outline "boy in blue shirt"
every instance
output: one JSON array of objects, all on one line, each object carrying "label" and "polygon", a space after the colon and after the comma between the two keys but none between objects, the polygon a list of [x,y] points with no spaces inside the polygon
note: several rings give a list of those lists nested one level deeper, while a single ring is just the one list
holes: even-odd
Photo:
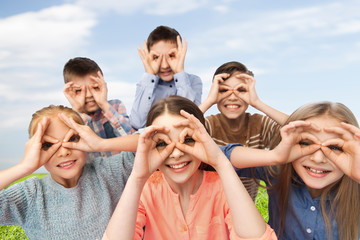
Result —
[{"label": "boy in blue shirt", "polygon": [[142,79],[137,85],[135,97],[130,117],[130,123],[135,129],[139,129],[145,126],[147,114],[153,103],[162,98],[172,95],[178,95],[189,99],[198,105],[201,103],[202,85],[201,79],[198,76],[190,74],[184,72],[184,65],[187,48],[187,43],[185,39],[183,43],[180,35],[175,29],[165,26],[159,26],[151,32],[146,42],[144,40],[144,50],[140,44],[138,51],[145,68],[145,73]]},{"label": "boy in blue shirt", "polygon": [[[131,126],[124,104],[118,99],[107,101],[107,86],[100,68],[96,62],[88,58],[82,57],[77,57],[69,60],[65,65],[63,71],[65,86],[63,91],[65,96],[68,100],[74,110],[80,114],[84,122],[99,136],[103,138],[110,138],[129,135],[134,131]],[[99,153],[87,153],[92,157],[108,157],[120,152],[117,151],[109,152],[111,151]]]}]

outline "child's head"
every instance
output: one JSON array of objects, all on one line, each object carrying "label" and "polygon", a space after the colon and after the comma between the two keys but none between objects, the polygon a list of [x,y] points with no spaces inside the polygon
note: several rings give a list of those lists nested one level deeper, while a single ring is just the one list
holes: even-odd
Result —
[{"label": "child's head", "polygon": [[[180,141],[180,133],[183,131],[184,127],[173,127],[173,125],[187,119],[180,115],[180,110],[183,110],[193,115],[200,120],[203,125],[205,120],[201,111],[194,102],[182,97],[173,95],[167,98],[161,99],[152,106],[148,114],[146,126],[155,125],[168,127],[171,130],[167,133],[157,133],[158,137],[157,147],[158,151],[162,151],[166,146],[165,142],[161,140],[161,135],[167,135],[172,142]],[[169,182],[174,182],[180,184],[188,181],[197,171],[201,163],[198,159],[195,159],[190,155],[182,151],[175,147],[173,151],[160,167],[159,169],[163,172]],[[185,137],[184,144],[194,145],[195,141],[190,137]]]},{"label": "child's head", "polygon": [[181,37],[179,33],[174,29],[166,26],[159,26],[153,30],[149,35],[147,41],[147,46],[150,52],[155,53],[151,55],[154,57],[159,57],[161,53],[163,56],[158,73],[157,73],[160,78],[165,81],[172,81],[174,73],[171,68],[165,57],[171,50],[178,47],[177,42],[177,36]]},{"label": "child's head", "polygon": [[[44,133],[41,150],[43,155],[52,145],[52,143],[46,141],[46,137],[50,137],[56,139],[61,142],[72,142],[80,140],[80,136],[67,126],[58,118],[58,114],[62,113],[71,118],[79,124],[84,124],[80,116],[70,108],[62,106],[57,106],[51,105],[36,112],[32,115],[32,119],[29,126],[29,134],[30,138],[33,136],[37,129],[38,123],[45,117],[50,118],[50,122]],[[76,185],[81,175],[86,159],[86,153],[82,151],[66,148],[62,146],[51,156],[48,162],[43,165],[49,172],[54,180],[65,187],[72,187]]]},{"label": "child's head", "polygon": [[239,77],[238,78],[238,74],[247,74],[253,77],[254,76],[252,72],[248,70],[246,66],[239,62],[233,61],[222,64],[215,72],[214,77],[219,74],[226,73],[230,76],[226,78],[224,82],[219,84],[219,90],[217,104],[218,109],[226,118],[231,119],[237,119],[248,109],[248,104],[240,98],[234,93],[228,96],[227,92],[230,88],[240,92],[245,91],[243,87],[239,86],[239,84],[246,84],[245,80]]},{"label": "child's head", "polygon": [[[83,104],[83,106],[79,106],[82,113],[91,114],[95,112],[95,111],[99,109],[99,105],[95,100],[90,90],[90,84],[97,84],[91,77],[98,77],[98,71],[103,75],[102,71],[96,62],[88,58],[82,57],[77,57],[69,60],[65,65],[63,71],[64,83],[72,82],[78,86],[74,89],[76,96],[81,96],[82,93],[85,98]],[[82,91],[86,91],[83,94]],[[84,88],[80,88],[84,86]]]},{"label": "child's head", "polygon": [[[279,180],[280,198],[284,201],[280,204],[286,204],[288,188],[291,181],[298,181],[296,177],[300,177],[313,197],[321,196],[321,201],[322,211],[329,233],[331,228],[329,217],[335,215],[339,228],[340,236],[347,236],[351,233],[353,234],[358,222],[359,210],[352,209],[357,203],[360,196],[359,184],[354,181],[342,172],[334,163],[327,159],[320,149],[309,155],[298,159],[281,167],[279,174]],[[344,105],[340,103],[322,102],[317,102],[302,106],[293,113],[289,118],[286,123],[298,120],[307,120],[322,130],[320,132],[312,131],[306,131],[318,139],[322,143],[329,139],[338,138],[342,138],[338,134],[325,132],[324,128],[340,126],[340,122],[344,122],[359,127],[358,123],[353,113]],[[304,138],[298,144],[305,145],[313,144],[312,140],[307,140],[304,134]],[[334,153],[338,153],[342,150],[340,146],[329,146]],[[325,202],[331,196],[332,200],[329,209]],[[280,140],[279,138],[273,141],[276,145]],[[284,215],[279,219],[284,222]],[[339,223],[347,220],[346,224]],[[340,239],[351,239],[346,237]],[[353,216],[354,212],[356,216]]]}]

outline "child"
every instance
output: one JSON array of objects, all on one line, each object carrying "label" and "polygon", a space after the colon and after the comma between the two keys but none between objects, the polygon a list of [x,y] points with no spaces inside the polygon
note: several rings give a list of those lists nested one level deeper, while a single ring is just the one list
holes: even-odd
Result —
[{"label": "child", "polygon": [[184,72],[184,65],[187,48],[187,43],[185,39],[183,45],[180,34],[174,29],[166,26],[159,26],[151,32],[146,43],[144,40],[144,50],[140,45],[138,50],[145,69],[145,73],[142,80],[138,82],[134,101],[130,117],[130,123],[135,129],[139,129],[145,127],[146,117],[148,112],[153,103],[162,98],[172,95],[179,95],[187,98],[199,105],[201,103],[202,87],[201,79],[197,76]]},{"label": "child", "polygon": [[[192,102],[184,97],[172,96],[168,98],[160,100],[153,105],[149,112],[146,125],[152,125],[144,130],[140,136],[134,166],[121,198],[102,239],[143,239],[172,239],[236,239],[240,238],[265,239],[276,239],[274,232],[265,223],[235,172],[230,163],[207,133],[204,127],[204,118],[199,108]],[[199,169],[203,163],[209,164],[217,170],[209,172]],[[142,232],[145,225],[145,233]]]},{"label": "child", "polygon": [[[85,123],[99,136],[103,138],[110,138],[129,135],[134,131],[131,126],[124,104],[119,100],[107,100],[107,86],[100,68],[95,61],[88,58],[81,57],[77,57],[69,60],[65,65],[63,70],[64,82],[65,80],[64,94],[74,110],[80,113]],[[119,151],[108,151],[99,153],[101,152],[88,153],[92,157],[107,157],[119,153]]]},{"label": "child", "polygon": [[[133,165],[134,153],[126,152],[107,158],[87,159],[86,152],[65,147],[65,143],[79,143],[83,141],[77,132],[67,126],[58,118],[58,114],[73,119],[72,121],[83,124],[81,117],[74,111],[67,107],[51,105],[34,113],[29,126],[30,140],[26,143],[24,156],[21,162],[13,167],[0,172],[0,190],[4,188],[15,181],[34,172],[43,165],[50,174],[41,179],[34,177],[13,185],[6,189],[0,191],[0,225],[20,225],[30,239],[93,239],[101,237],[123,190]],[[118,138],[118,143],[124,145],[127,141],[127,137],[134,138],[134,135]],[[122,150],[120,145],[117,150]]]},{"label": "child", "polygon": [[[225,145],[231,143],[240,143],[247,147],[260,149],[269,148],[270,143],[278,129],[287,119],[287,115],[272,108],[261,101],[258,97],[255,90],[255,80],[252,72],[248,70],[246,66],[238,62],[233,61],[225,63],[218,68],[215,72],[212,85],[207,99],[198,107],[205,113],[212,105],[217,104],[220,113],[216,115],[211,115],[206,117],[206,126],[213,140],[219,145]],[[257,194],[258,186],[252,179],[246,178],[240,178],[254,201]],[[267,116],[259,114],[251,114],[246,111],[249,105],[265,113]]]},{"label": "child", "polygon": [[[270,186],[268,190],[269,198],[269,223],[282,239],[337,239],[359,239],[360,197],[360,131],[355,117],[347,107],[339,103],[319,102],[306,105],[295,111],[289,118],[286,127],[295,128],[292,134],[292,150],[287,158],[285,153],[279,158],[271,158],[275,161],[259,155],[258,162],[245,160],[251,155],[243,156],[241,147],[227,146],[225,152],[230,158],[234,166],[241,168],[248,167],[254,162],[256,166],[277,164],[278,166],[268,168],[264,167],[252,168],[255,177],[263,180]],[[251,176],[250,169],[237,170],[240,176]],[[274,147],[281,140],[278,136],[274,141]],[[305,153],[304,148],[313,147],[312,151]],[[275,151],[281,146],[281,142],[274,150]],[[267,151],[270,156],[272,151]]]}]

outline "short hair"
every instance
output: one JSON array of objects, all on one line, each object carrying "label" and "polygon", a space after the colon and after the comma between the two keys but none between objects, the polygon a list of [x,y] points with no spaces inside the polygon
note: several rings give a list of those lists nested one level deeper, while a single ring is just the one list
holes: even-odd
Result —
[{"label": "short hair", "polygon": [[191,114],[193,114],[205,127],[205,119],[202,112],[195,103],[188,99],[187,98],[175,95],[172,95],[166,98],[163,98],[155,102],[150,109],[148,114],[147,117],[146,126],[150,126],[156,118],[164,114],[165,113],[167,113],[175,115],[180,115],[180,111],[183,110]]},{"label": "short hair", "polygon": [[100,71],[102,75],[104,74],[96,62],[88,58],[84,57],[77,57],[69,60],[65,65],[63,71],[64,82],[67,83],[71,81],[70,78],[73,76],[82,76],[80,77],[90,74],[97,75],[97,72]]},{"label": "short hair", "polygon": [[76,123],[81,124],[83,125],[84,123],[82,119],[79,114],[72,109],[68,107],[66,107],[62,105],[54,106],[56,105],[50,105],[50,106],[42,108],[34,113],[30,122],[28,130],[30,139],[33,136],[37,129],[38,124],[41,120],[42,118],[47,116],[52,118],[57,117],[58,113],[63,113],[68,117],[72,118]]},{"label": "short hair", "polygon": [[147,46],[149,50],[155,44],[160,41],[168,41],[176,44],[177,46],[177,36],[180,36],[180,40],[181,40],[181,36],[178,32],[178,31],[173,28],[171,28],[167,26],[159,26],[153,30],[149,35],[147,41]]},{"label": "short hair", "polygon": [[230,78],[235,72],[239,72],[247,74],[254,77],[254,76],[253,72],[248,69],[245,65],[239,62],[235,61],[231,61],[223,64],[219,67],[216,70],[213,77],[215,77],[215,75],[223,73],[227,73],[230,74]]}]

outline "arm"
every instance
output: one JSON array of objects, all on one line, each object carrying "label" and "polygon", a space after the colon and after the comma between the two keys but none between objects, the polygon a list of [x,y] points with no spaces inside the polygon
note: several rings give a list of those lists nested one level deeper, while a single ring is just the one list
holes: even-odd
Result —
[{"label": "arm", "polygon": [[[47,117],[44,117],[38,124],[37,129],[35,133],[28,141],[25,146],[25,150],[23,158],[21,162],[13,167],[2,171],[0,171],[0,189],[3,189],[10,184],[15,181],[32,173],[46,163],[58,149],[62,145],[59,141],[48,136],[44,136],[45,131],[51,120]],[[43,140],[51,144],[51,146],[46,150],[42,150]]]},{"label": "arm", "polygon": [[243,168],[263,166],[278,165],[293,161],[303,156],[311,154],[320,148],[320,144],[314,144],[307,146],[302,146],[298,143],[305,138],[311,140],[315,143],[320,143],[313,135],[305,133],[304,131],[310,129],[315,131],[319,131],[319,129],[315,127],[308,122],[302,121],[294,121],[283,127],[280,131],[282,141],[273,149],[269,151],[261,149],[255,149],[243,147],[225,148],[225,155],[230,156],[230,160],[233,165],[238,168]]},{"label": "arm", "polygon": [[244,87],[246,91],[242,92],[239,93],[239,97],[253,107],[262,112],[277,122],[278,124],[283,125],[286,121],[288,119],[288,115],[281,112],[269,106],[260,100],[256,92],[255,87],[255,79],[251,76],[247,74],[239,74],[235,76],[240,79],[244,79],[246,83]]},{"label": "arm", "polygon": [[113,100],[109,101],[110,105],[109,110],[105,112],[104,111],[104,116],[108,119],[112,126],[115,130],[115,135],[118,136],[125,136],[132,133],[134,130],[131,125],[130,122],[129,116],[127,114],[126,109],[123,103],[119,100]]},{"label": "arm", "polygon": [[[194,156],[204,162],[213,166],[218,173],[220,177],[232,217],[234,230],[237,236],[244,238],[254,238],[262,236],[266,229],[266,225],[263,219],[236,173],[230,163],[210,136],[207,134],[206,130],[199,120],[193,116],[181,110],[181,114],[188,119],[188,122],[184,122],[174,125],[177,126],[187,126],[180,135],[180,143],[176,143],[176,147],[185,152]],[[195,141],[194,146],[183,144],[184,140],[188,136],[192,137]]]},{"label": "arm", "polygon": [[149,176],[154,172],[173,150],[175,144],[170,141],[168,137],[164,136],[160,139],[168,144],[164,150],[160,152],[156,149],[157,140],[156,135],[157,131],[168,131],[163,127],[159,127],[151,126],[146,128],[139,138],[139,142],[132,172],[127,182],[118,204],[112,216],[104,234],[103,239],[133,239],[135,231],[137,211],[142,190]]},{"label": "arm", "polygon": [[322,144],[321,149],[327,158],[331,161],[348,176],[360,184],[360,129],[352,125],[344,123],[341,123],[341,127],[326,128],[326,132],[337,134],[339,135],[339,138],[331,139]]},{"label": "arm", "polygon": [[152,74],[145,73],[141,81],[137,83],[135,97],[132,108],[130,116],[130,123],[135,129],[139,129],[145,126],[147,114],[151,107],[155,97],[154,93],[158,83],[159,77]]}]

